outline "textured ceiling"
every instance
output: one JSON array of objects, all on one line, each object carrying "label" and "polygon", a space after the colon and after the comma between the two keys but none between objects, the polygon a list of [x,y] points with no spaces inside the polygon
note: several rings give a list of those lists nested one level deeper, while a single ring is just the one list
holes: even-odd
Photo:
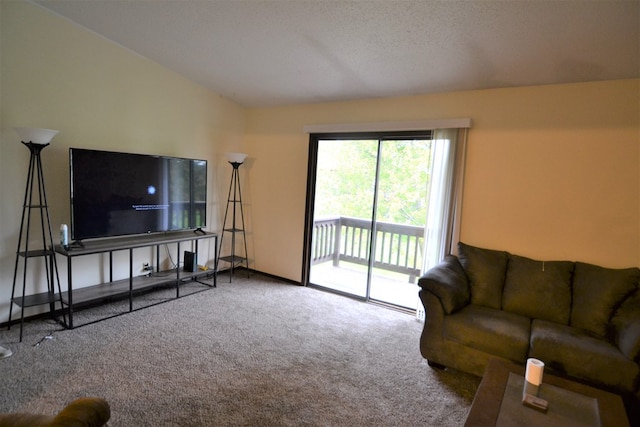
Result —
[{"label": "textured ceiling", "polygon": [[631,78],[640,77],[640,1],[568,0],[459,1],[407,0],[114,0],[33,0],[38,4],[247,107],[269,106],[492,88]]}]

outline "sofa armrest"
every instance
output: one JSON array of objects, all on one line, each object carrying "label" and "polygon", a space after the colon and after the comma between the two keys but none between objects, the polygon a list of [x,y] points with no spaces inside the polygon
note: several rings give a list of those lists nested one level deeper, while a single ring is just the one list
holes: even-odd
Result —
[{"label": "sofa armrest", "polygon": [[640,362],[640,289],[638,289],[626,298],[617,310],[611,321],[611,325],[613,328],[613,337],[615,343],[625,356],[639,364]]},{"label": "sofa armrest", "polygon": [[88,397],[86,398],[80,398],[75,400],[58,413],[51,424],[53,426],[76,426],[99,427],[106,425],[111,416],[110,407],[107,401],[101,398]]},{"label": "sofa armrest", "polygon": [[418,281],[419,286],[424,290],[434,294],[440,301],[446,314],[450,314],[469,304],[470,300],[469,281],[457,257],[448,255],[441,263],[427,271]]},{"label": "sofa armrest", "polygon": [[76,399],[59,412],[57,415],[34,414],[28,413],[16,413],[0,414],[0,427],[7,427],[101,427],[106,425],[111,416],[110,407],[107,401],[101,398],[96,398],[91,397]]},{"label": "sofa armrest", "polygon": [[618,331],[616,341],[620,350],[631,360],[640,363],[640,318],[618,326]]}]

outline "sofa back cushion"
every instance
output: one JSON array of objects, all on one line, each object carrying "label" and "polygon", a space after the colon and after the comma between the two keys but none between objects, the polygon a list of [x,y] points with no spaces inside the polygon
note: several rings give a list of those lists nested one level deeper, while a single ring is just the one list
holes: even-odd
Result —
[{"label": "sofa back cushion", "polygon": [[567,325],[569,322],[572,298],[571,293],[571,280],[574,263],[567,261],[539,261],[514,255],[509,255],[509,259],[504,290],[502,304],[504,310],[523,315],[533,319],[540,319]]},{"label": "sofa back cushion", "polygon": [[609,322],[615,311],[624,300],[636,287],[640,278],[640,272],[639,268],[611,269],[585,263],[577,262],[575,267],[573,283],[573,301],[570,322],[571,326],[577,327],[591,332],[602,337],[606,336]]},{"label": "sofa back cushion", "polygon": [[471,303],[482,306],[499,309],[501,308],[502,295],[508,258],[508,253],[504,251],[493,250],[476,247],[459,242],[458,247],[458,257],[463,268],[469,279],[470,290],[471,294]]}]

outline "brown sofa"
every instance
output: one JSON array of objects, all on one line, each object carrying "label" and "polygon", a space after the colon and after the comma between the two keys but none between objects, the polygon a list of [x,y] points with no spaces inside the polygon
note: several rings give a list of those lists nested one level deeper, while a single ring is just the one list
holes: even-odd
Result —
[{"label": "brown sofa", "polygon": [[425,273],[419,280],[420,296],[426,315],[420,346],[421,353],[431,366],[446,366],[481,376],[490,358],[495,357],[523,364],[529,356],[541,359],[551,372],[602,387],[640,400],[640,268],[612,269],[579,262],[557,261],[539,261],[500,251],[481,248],[459,243],[459,256],[449,256],[439,265]]},{"label": "brown sofa", "polygon": [[0,414],[0,427],[101,427],[105,425],[110,418],[110,406],[103,398],[93,398],[89,397],[76,399],[58,413],[54,415],[19,413]]}]

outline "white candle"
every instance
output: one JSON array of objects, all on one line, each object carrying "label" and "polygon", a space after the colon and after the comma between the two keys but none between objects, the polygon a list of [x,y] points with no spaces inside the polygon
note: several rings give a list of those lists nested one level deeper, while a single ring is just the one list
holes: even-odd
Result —
[{"label": "white candle", "polygon": [[544,370],[544,363],[540,360],[533,358],[529,358],[527,361],[525,376],[526,381],[536,386],[540,386],[542,382]]}]

